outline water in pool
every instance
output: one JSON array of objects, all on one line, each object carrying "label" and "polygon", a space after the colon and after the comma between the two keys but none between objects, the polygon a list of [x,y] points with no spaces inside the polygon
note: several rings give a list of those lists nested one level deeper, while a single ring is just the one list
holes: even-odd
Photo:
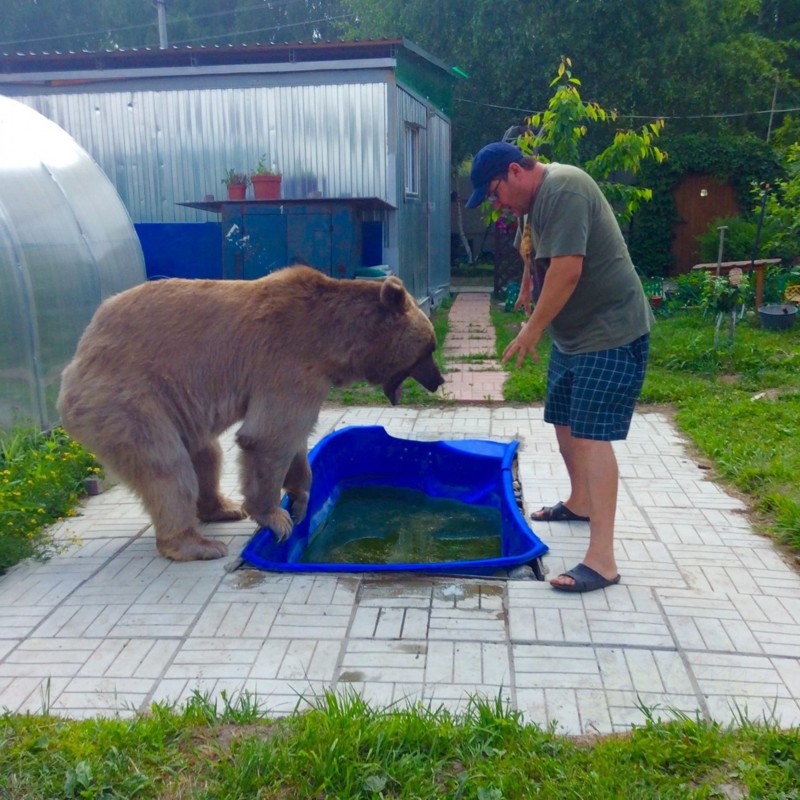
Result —
[{"label": "water in pool", "polygon": [[499,509],[471,505],[448,499],[433,498],[420,491],[389,486],[358,486],[343,489],[327,517],[311,534],[300,561],[304,563],[409,564],[492,559],[501,556],[501,521]]}]

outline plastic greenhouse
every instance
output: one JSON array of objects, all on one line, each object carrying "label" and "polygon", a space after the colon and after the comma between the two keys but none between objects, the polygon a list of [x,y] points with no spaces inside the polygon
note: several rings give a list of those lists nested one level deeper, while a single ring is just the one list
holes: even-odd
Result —
[{"label": "plastic greenhouse", "polygon": [[101,300],[147,279],[140,244],[129,216],[113,185],[92,158],[60,127],[20,102],[0,96],[0,429],[32,424],[47,428],[59,422],[55,406],[62,369],[71,358],[79,338]]}]

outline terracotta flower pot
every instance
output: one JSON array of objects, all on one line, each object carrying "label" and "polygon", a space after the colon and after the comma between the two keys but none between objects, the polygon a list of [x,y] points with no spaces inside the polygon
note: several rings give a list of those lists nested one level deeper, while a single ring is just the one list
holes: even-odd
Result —
[{"label": "terracotta flower pot", "polygon": [[251,179],[253,187],[254,199],[280,199],[281,193],[281,184],[282,176],[278,175],[262,175],[252,174]]},{"label": "terracotta flower pot", "polygon": [[242,184],[228,184],[227,188],[228,194],[228,198],[231,200],[244,200],[246,196],[247,185]]}]

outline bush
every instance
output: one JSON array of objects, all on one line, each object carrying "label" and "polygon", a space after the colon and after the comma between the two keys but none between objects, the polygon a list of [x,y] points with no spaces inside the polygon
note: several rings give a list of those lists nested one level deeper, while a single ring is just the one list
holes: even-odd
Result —
[{"label": "bush", "polygon": [[[710,225],[708,230],[696,239],[700,245],[699,256],[700,260],[705,263],[715,263],[718,257],[720,236],[719,227],[726,225],[722,261],[741,261],[748,260],[754,257],[753,251],[756,241],[758,224],[756,219],[740,217],[716,218]],[[767,258],[776,257],[774,253],[768,252],[770,234],[765,223],[760,235],[758,252],[755,253],[755,258]]]}]

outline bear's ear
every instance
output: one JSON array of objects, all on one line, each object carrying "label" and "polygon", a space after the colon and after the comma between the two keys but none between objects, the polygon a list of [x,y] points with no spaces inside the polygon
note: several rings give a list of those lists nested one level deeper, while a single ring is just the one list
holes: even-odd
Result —
[{"label": "bear's ear", "polygon": [[382,282],[380,294],[380,302],[391,311],[395,313],[401,313],[405,308],[407,295],[401,280],[395,276],[389,276]]}]

